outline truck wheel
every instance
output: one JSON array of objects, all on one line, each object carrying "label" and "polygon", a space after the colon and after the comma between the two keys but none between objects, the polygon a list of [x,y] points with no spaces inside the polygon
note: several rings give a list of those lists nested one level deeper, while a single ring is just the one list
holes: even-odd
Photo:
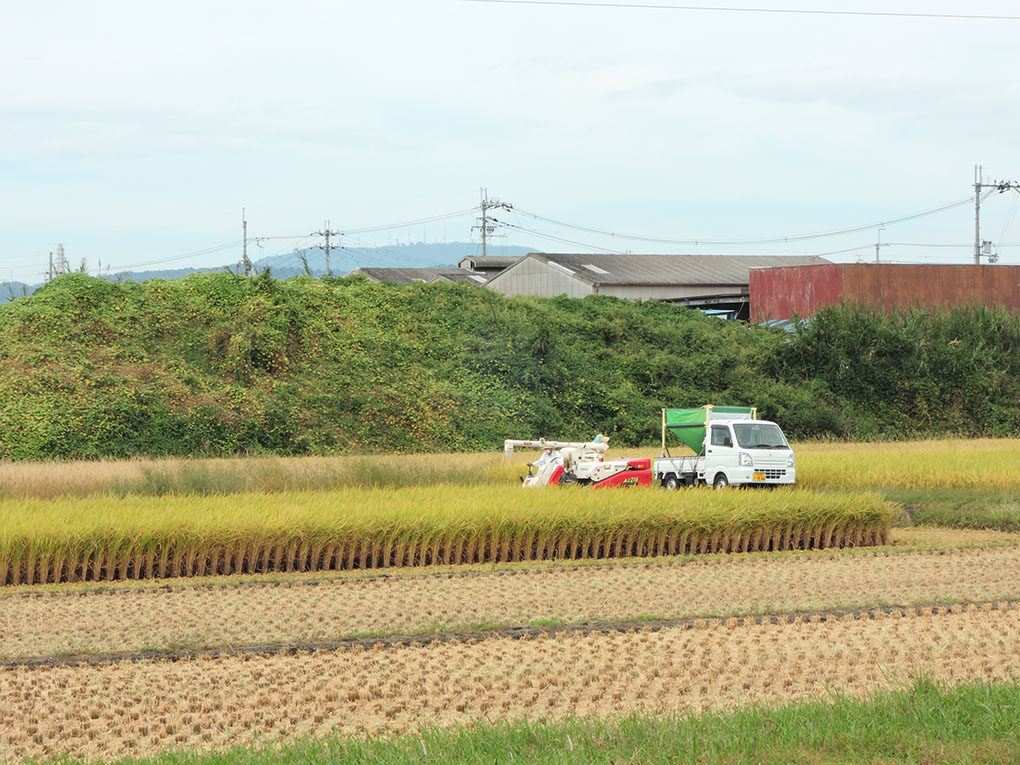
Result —
[{"label": "truck wheel", "polygon": [[674,474],[668,474],[662,481],[662,488],[668,490],[678,490],[680,483],[678,477]]},{"label": "truck wheel", "polygon": [[723,489],[728,487],[729,485],[728,479],[724,473],[720,473],[716,475],[713,484],[713,488],[718,489]]}]

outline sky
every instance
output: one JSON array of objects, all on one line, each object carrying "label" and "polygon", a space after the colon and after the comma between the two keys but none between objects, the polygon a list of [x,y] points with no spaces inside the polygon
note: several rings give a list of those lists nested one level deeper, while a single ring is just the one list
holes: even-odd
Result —
[{"label": "sky", "polygon": [[[73,266],[86,259],[90,271],[212,266],[240,259],[244,208],[253,255],[274,255],[317,243],[326,220],[348,245],[479,240],[473,226],[481,189],[514,208],[492,212],[500,224],[494,242],[558,252],[631,252],[713,254],[821,254],[844,261],[880,259],[897,262],[974,262],[974,165],[983,165],[986,180],[1020,181],[1020,20],[923,18],[433,0],[91,2],[0,2],[0,280],[40,281],[50,252],[61,242]],[[759,0],[736,3],[702,0],[701,6],[1020,16],[1016,0]],[[992,240],[1001,264],[1020,264],[1020,191],[1007,191],[982,201],[982,238]],[[903,223],[880,223],[956,202],[958,207]],[[380,258],[380,265],[403,265],[392,246]],[[860,232],[806,239],[796,237],[857,227]]]}]

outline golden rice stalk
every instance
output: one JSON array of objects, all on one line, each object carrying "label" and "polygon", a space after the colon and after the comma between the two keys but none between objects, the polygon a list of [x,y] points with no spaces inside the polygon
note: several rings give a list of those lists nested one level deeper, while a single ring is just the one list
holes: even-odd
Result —
[{"label": "golden rice stalk", "polygon": [[878,544],[884,542],[896,511],[876,495],[777,491],[773,492],[653,491],[590,492],[569,488],[525,493],[490,487],[440,487],[428,489],[347,489],[339,492],[211,497],[185,496],[70,499],[45,502],[0,502],[0,581],[5,584],[314,570],[579,558],[597,558]]}]

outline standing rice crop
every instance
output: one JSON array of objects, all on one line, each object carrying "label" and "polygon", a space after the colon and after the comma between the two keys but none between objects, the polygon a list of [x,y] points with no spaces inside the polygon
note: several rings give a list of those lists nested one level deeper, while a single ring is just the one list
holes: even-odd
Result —
[{"label": "standing rice crop", "polygon": [[896,511],[877,495],[797,491],[743,492],[629,490],[596,492],[568,488],[527,491],[497,487],[446,487],[393,489],[344,489],[336,492],[66,499],[0,501],[0,585],[153,578],[281,571],[329,570],[579,558],[599,558],[813,548],[884,543]]}]

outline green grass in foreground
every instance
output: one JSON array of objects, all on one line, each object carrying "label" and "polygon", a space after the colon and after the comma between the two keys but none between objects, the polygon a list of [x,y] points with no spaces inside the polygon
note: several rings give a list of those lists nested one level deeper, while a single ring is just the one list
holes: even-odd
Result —
[{"label": "green grass in foreground", "polygon": [[733,762],[806,763],[837,762],[1020,762],[1020,684],[976,684],[952,687],[921,680],[908,690],[882,694],[866,701],[834,696],[831,700],[677,718],[631,717],[612,724],[582,718],[561,722],[521,722],[509,724],[481,724],[451,731],[428,730],[395,738],[361,741],[348,739],[302,740],[279,747],[240,748],[219,754],[169,753],[152,760],[124,760],[120,763],[159,763],[163,765],[218,765],[226,763],[297,763],[538,762],[543,763],[696,762]]}]

